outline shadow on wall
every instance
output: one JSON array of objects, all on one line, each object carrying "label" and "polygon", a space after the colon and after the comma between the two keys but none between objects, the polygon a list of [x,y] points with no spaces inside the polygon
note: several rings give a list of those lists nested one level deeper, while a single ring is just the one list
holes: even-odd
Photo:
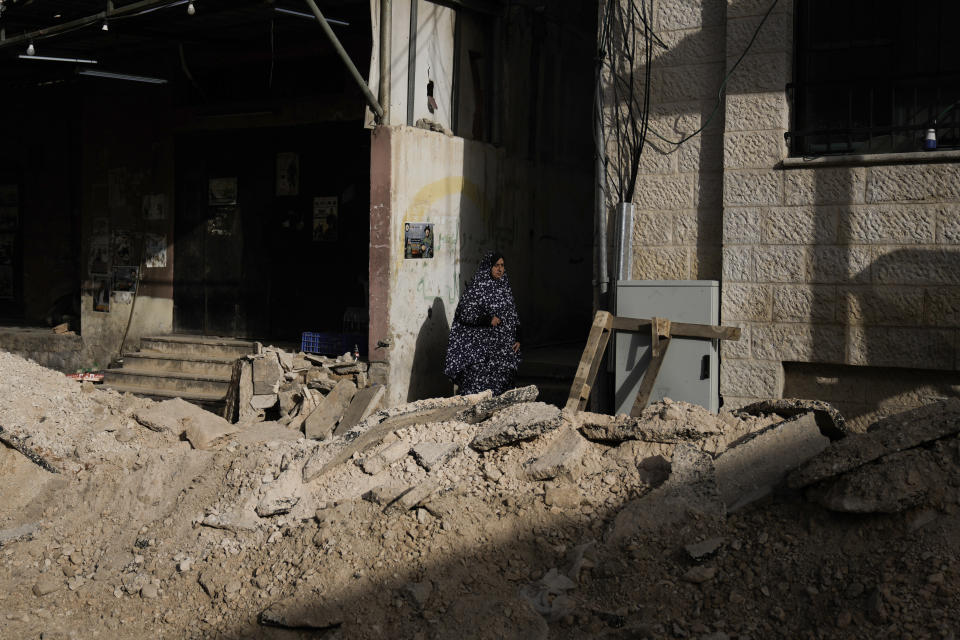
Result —
[{"label": "shadow on wall", "polygon": [[408,402],[426,398],[451,396],[453,392],[453,383],[443,374],[444,362],[450,329],[443,299],[435,296],[432,306],[428,310],[427,315],[418,332],[412,364],[407,398]]},{"label": "shadow on wall", "polygon": [[[812,263],[812,361],[845,365],[841,373],[848,391],[836,401],[854,417],[861,416],[867,420],[928,402],[958,395],[957,329],[960,324],[960,252],[947,248],[903,247],[906,242],[918,242],[924,222],[938,206],[932,203],[848,205],[859,201],[863,189],[862,174],[853,168],[818,170],[814,173],[814,224],[815,234]],[[945,384],[930,384],[932,377],[941,376]],[[924,242],[935,242],[932,229]]]}]

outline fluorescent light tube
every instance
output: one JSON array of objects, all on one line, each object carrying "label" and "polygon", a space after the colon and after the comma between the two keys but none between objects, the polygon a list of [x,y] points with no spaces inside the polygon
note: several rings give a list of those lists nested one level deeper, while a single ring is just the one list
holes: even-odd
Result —
[{"label": "fluorescent light tube", "polygon": [[[316,20],[316,17],[311,13],[302,12],[279,7],[275,7],[274,10],[280,13],[312,20]],[[331,24],[335,24],[343,26],[349,26],[350,22],[330,18],[326,18],[327,22]]]},{"label": "fluorescent light tube", "polygon": [[19,59],[30,60],[36,60],[58,62],[64,62],[82,64],[98,64],[97,60],[77,58],[46,56],[19,54]]},{"label": "fluorescent light tube", "polygon": [[77,72],[80,75],[110,79],[132,81],[153,84],[163,84],[168,83],[166,79],[144,76],[119,73],[90,69],[83,69]]}]

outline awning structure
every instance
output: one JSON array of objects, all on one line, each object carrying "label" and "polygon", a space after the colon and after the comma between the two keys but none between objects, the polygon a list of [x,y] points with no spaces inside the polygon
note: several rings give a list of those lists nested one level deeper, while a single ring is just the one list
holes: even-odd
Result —
[{"label": "awning structure", "polygon": [[371,46],[369,2],[348,0],[323,1],[321,9],[312,0],[276,2],[259,0],[142,0],[124,3],[100,0],[0,0],[0,81],[7,91],[71,82],[111,80],[175,85],[175,102],[223,102],[343,91],[343,79],[351,77],[376,113],[375,100],[355,68],[367,68]]}]

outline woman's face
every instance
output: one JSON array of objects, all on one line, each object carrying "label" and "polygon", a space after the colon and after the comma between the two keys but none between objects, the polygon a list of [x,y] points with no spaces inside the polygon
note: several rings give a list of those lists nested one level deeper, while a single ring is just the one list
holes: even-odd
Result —
[{"label": "woman's face", "polygon": [[502,278],[505,272],[504,259],[500,257],[491,269],[491,274],[494,279],[498,279]]}]

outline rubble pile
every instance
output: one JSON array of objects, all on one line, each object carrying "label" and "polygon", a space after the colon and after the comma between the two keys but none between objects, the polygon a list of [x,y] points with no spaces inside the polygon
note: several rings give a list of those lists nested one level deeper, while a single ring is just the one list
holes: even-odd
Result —
[{"label": "rubble pile", "polygon": [[236,362],[223,417],[232,422],[246,423],[270,420],[304,432],[309,439],[325,440],[335,433],[348,431],[380,406],[385,388],[380,384],[369,385],[368,363],[357,360],[349,352],[335,358],[304,353],[291,353],[275,347],[266,347]]},{"label": "rubble pile", "polygon": [[[536,388],[425,400],[370,412],[350,425],[341,416],[321,439],[306,437],[300,420],[317,369],[336,371],[334,362],[285,367],[275,393],[278,419],[232,422],[176,400],[158,403],[78,384],[9,354],[0,354],[0,473],[5,499],[0,505],[0,637],[209,638],[579,638],[950,637],[960,625],[956,542],[960,513],[960,403],[950,400],[886,419],[864,434],[845,434],[840,416],[822,403],[756,406],[715,415],[695,406],[667,401],[648,407],[639,418],[567,412],[537,401]],[[300,407],[281,398],[288,383],[299,385]],[[325,400],[345,381],[331,378]]]}]

